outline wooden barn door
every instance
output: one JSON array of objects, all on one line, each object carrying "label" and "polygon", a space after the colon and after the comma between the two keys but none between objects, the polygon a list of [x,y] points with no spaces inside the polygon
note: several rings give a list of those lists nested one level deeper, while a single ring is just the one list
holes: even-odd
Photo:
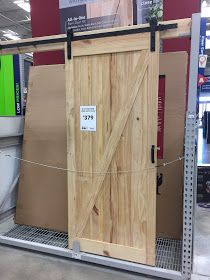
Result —
[{"label": "wooden barn door", "polygon": [[69,245],[71,249],[73,241],[79,241],[81,251],[144,264],[155,265],[156,213],[156,151],[154,156],[155,164],[151,160],[151,147],[157,143],[157,103],[159,60],[159,33],[156,34],[156,52],[150,52],[150,33],[146,33],[107,38],[72,42],[72,60],[66,59],[67,110],[68,128],[68,215]]}]

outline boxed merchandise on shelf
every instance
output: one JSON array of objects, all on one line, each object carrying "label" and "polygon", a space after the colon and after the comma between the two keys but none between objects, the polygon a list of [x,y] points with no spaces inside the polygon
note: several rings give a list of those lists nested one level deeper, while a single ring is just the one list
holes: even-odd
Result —
[{"label": "boxed merchandise on shelf", "polygon": [[19,55],[7,55],[5,56],[0,56],[0,66],[1,64],[0,71],[0,116],[21,116],[22,114],[21,88],[20,67]]}]

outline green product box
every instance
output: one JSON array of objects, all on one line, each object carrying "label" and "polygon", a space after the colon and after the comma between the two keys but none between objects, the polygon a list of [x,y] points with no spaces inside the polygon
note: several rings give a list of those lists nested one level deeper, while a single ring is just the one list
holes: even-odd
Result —
[{"label": "green product box", "polygon": [[8,55],[4,56],[0,56],[0,116],[16,116],[16,109],[15,100],[14,95],[15,97],[14,78],[14,69],[13,56],[11,55]]}]

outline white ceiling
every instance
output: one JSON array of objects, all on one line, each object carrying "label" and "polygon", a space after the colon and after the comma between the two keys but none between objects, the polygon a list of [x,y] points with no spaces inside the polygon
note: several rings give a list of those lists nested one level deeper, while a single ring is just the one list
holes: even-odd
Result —
[{"label": "white ceiling", "polygon": [[4,31],[7,32],[7,30],[11,30],[19,35],[19,37],[24,38],[31,37],[31,27],[30,14],[18,6],[18,5],[14,4],[14,0],[0,0],[0,39],[6,39],[3,37]]}]

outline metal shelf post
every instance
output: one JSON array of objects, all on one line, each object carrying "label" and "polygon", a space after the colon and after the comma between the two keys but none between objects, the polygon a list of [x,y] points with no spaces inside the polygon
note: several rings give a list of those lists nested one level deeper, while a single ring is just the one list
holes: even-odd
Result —
[{"label": "metal shelf post", "polygon": [[198,71],[198,66],[199,50],[201,17],[200,14],[194,14],[192,17],[191,44],[190,67],[189,91],[188,98],[188,108],[186,116],[185,144],[184,176],[184,183],[183,206],[183,237],[182,260],[182,275],[184,280],[188,280],[191,279],[192,268],[193,258],[193,227],[194,211],[195,205],[194,196],[195,190],[197,186],[197,160],[196,147],[198,131],[197,126],[197,93]]}]

